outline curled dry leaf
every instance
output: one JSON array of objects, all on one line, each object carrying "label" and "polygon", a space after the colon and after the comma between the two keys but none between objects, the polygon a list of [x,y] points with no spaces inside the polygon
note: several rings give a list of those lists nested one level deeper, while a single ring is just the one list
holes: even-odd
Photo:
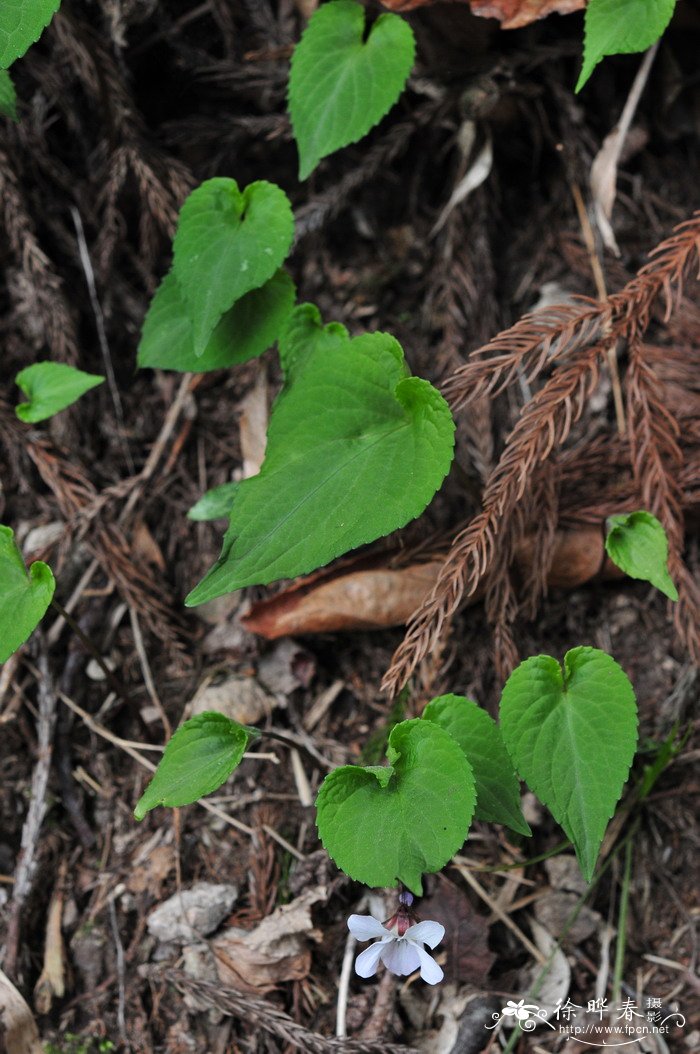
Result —
[{"label": "curled dry leaf", "polygon": [[[377,629],[401,625],[417,610],[435,585],[442,563],[436,560],[399,567],[390,567],[387,554],[378,557],[354,559],[298,580],[293,585],[272,597],[255,604],[241,620],[246,629],[270,639],[299,634]],[[549,587],[573,588],[586,582],[602,571],[605,577],[617,577],[621,573],[605,558],[602,529],[584,528],[573,532],[558,531],[553,561],[548,577]],[[521,573],[526,572],[531,562],[534,544],[532,538],[525,538],[515,555]],[[482,597],[484,591],[478,590],[467,603],[474,603]]]},{"label": "curled dry leaf", "polygon": [[308,940],[319,941],[322,934],[312,926],[311,908],[315,903],[327,901],[328,889],[318,886],[307,891],[288,904],[278,908],[251,931],[232,926],[214,940],[212,947],[216,960],[220,981],[242,991],[259,992],[270,990],[283,981],[300,980],[308,975],[312,963]]},{"label": "curled dry leaf", "polygon": [[378,629],[402,624],[420,604],[435,583],[441,564],[438,560],[395,569],[385,566],[364,566],[364,561],[349,561],[334,569],[319,572],[301,579],[273,597],[254,604],[249,613],[240,619],[246,629],[270,639],[301,633],[317,633],[351,629]]},{"label": "curled dry leaf", "polygon": [[[587,0],[455,0],[455,2],[467,3],[474,14],[486,18],[499,19],[502,29],[511,29],[520,28],[554,13],[567,14],[584,8]],[[394,12],[406,12],[417,8],[434,4],[438,0],[382,0],[384,6]]]}]

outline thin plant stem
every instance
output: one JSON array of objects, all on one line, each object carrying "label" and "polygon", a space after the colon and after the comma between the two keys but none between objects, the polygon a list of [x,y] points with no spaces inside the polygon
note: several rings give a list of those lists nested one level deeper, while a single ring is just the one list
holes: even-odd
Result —
[{"label": "thin plant stem", "polygon": [[631,878],[632,842],[630,838],[625,845],[625,858],[618,918],[618,926],[613,977],[613,1000],[617,1003],[620,999],[622,976],[624,965],[629,897]]},{"label": "thin plant stem", "polygon": [[[570,186],[590,261],[598,298],[602,302],[607,299],[607,290],[602,266],[597,252],[592,228],[580,189],[576,183],[572,181]],[[626,434],[627,427],[618,365],[616,341],[612,341],[607,349],[606,355],[610,374],[618,433],[623,438]]]}]

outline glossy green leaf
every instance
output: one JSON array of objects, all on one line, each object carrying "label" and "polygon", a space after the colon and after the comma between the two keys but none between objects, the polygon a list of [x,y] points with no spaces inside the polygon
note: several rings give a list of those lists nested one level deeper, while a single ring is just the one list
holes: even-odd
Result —
[{"label": "glossy green leaf", "polygon": [[27,402],[19,404],[16,408],[16,416],[26,423],[36,423],[51,417],[74,403],[86,392],[104,382],[104,377],[84,372],[66,364],[45,361],[36,363],[19,372],[16,377],[16,382],[27,398]]},{"label": "glossy green leaf", "polygon": [[588,0],[585,13],[585,32],[583,65],[575,90],[579,92],[588,80],[595,67],[605,56],[640,52],[644,51],[657,41],[670,22],[677,0]]},{"label": "glossy green leaf", "polygon": [[289,85],[289,110],[300,159],[299,178],[304,180],[323,157],[363,137],[389,110],[397,101],[410,73],[415,58],[415,42],[410,25],[396,14],[383,13],[373,23],[365,40],[365,8],[351,0],[336,0],[317,8],[293,54]]},{"label": "glossy green leaf", "polygon": [[387,755],[390,765],[382,767],[344,766],[333,771],[325,778],[317,798],[317,824],[323,845],[338,866],[353,879],[374,887],[395,886],[399,881],[419,896],[422,892],[422,873],[440,870],[461,847],[467,836],[475,805],[474,777],[462,750],[449,734],[430,721],[410,720],[396,725],[390,734]]},{"label": "glossy green leaf", "polygon": [[14,533],[9,527],[0,525],[0,663],[4,663],[30,636],[47,610],[55,591],[55,580],[50,568],[41,561],[34,562],[27,573],[22,556],[14,540]]},{"label": "glossy green leaf", "polygon": [[236,481],[226,482],[207,491],[202,496],[189,510],[187,515],[190,520],[197,521],[208,521],[218,519],[229,519],[234,496],[240,484]]},{"label": "glossy green leaf", "polygon": [[433,699],[423,711],[423,719],[436,723],[452,736],[462,749],[472,769],[476,787],[476,805],[475,818],[506,825],[518,833],[529,836],[532,832],[521,811],[520,785],[514,770],[513,763],[507,751],[498,725],[484,709],[465,697],[450,694]]},{"label": "glossy green leaf", "polygon": [[668,572],[668,541],[665,530],[659,520],[649,512],[641,510],[629,514],[613,515],[607,521],[606,551],[613,562],[628,575],[633,578],[648,581],[673,601],[678,601],[678,592]]},{"label": "glossy green leaf", "polygon": [[189,719],[180,726],[170,739],[154,775],[134,810],[137,821],[143,819],[147,812],[159,805],[177,807],[192,803],[219,788],[228,778],[240,762],[246,749],[250,735],[247,729],[219,713],[208,711]]},{"label": "glossy green leaf", "polygon": [[167,275],[156,292],[144,321],[138,352],[138,365],[142,368],[149,367],[185,372],[206,372],[244,362],[261,354],[275,343],[293,308],[296,290],[291,277],[283,270],[279,270],[264,285],[247,293],[222,315],[200,356],[195,355],[192,323],[188,316],[186,306],[173,273]]},{"label": "glossy green leaf", "polygon": [[504,740],[520,776],[550,811],[574,845],[584,877],[590,882],[603,836],[629,774],[637,743],[637,711],[633,687],[621,667],[606,653],[590,647],[576,647],[565,655],[563,672],[557,660],[545,654],[527,659],[511,674],[504,688],[500,705],[500,725]]},{"label": "glossy green leaf", "polygon": [[215,178],[204,182],[188,196],[181,209],[173,247],[173,271],[192,323],[192,336],[195,356],[202,355],[223,314],[247,293],[264,285],[281,266],[290,248],[293,236],[293,216],[288,198],[278,186],[264,181],[252,183],[242,193],[233,179]]},{"label": "glossy green leaf", "polygon": [[61,0],[0,0],[0,69],[5,69],[25,53],[30,46],[37,41],[59,7]]},{"label": "glossy green leaf", "polygon": [[[428,382],[409,376],[400,345],[390,334],[374,333],[351,339],[337,327],[320,329],[314,312],[302,307],[293,314],[289,331],[281,340],[281,358],[287,369],[287,384],[274,405],[269,423],[265,461],[258,476],[242,481],[236,493],[220,559],[185,601],[194,606],[246,585],[261,584],[310,572],[349,550],[386,535],[421,514],[448,472],[453,453],[454,425],[445,400]],[[309,333],[309,346],[304,348],[304,325]]]},{"label": "glossy green leaf", "polygon": [[16,102],[17,104],[15,89],[10,75],[7,70],[0,70],[0,115],[7,117],[16,122],[18,119]]}]

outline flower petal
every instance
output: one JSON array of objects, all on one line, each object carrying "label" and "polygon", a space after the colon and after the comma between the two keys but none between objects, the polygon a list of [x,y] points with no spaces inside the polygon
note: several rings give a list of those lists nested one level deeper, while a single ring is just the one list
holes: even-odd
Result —
[{"label": "flower petal", "polygon": [[364,941],[379,937],[386,938],[393,936],[378,920],[369,915],[364,916],[362,915],[352,914],[347,921],[348,928],[357,941]]},{"label": "flower petal", "polygon": [[359,977],[367,978],[375,975],[383,951],[386,945],[387,941],[378,941],[362,951],[357,957],[355,963],[355,971]]},{"label": "flower petal", "polygon": [[414,945],[417,952],[420,963],[420,973],[422,980],[429,984],[433,985],[438,983],[444,979],[444,972],[437,962],[419,945]]},{"label": "flower petal", "polygon": [[411,941],[416,941],[427,944],[431,949],[436,947],[440,943],[444,937],[445,931],[444,926],[438,922],[426,920],[410,927],[405,934],[405,938]]},{"label": "flower petal", "polygon": [[413,973],[420,965],[418,946],[403,939],[398,939],[384,944],[381,954],[381,958],[387,968],[396,975],[403,976]]}]

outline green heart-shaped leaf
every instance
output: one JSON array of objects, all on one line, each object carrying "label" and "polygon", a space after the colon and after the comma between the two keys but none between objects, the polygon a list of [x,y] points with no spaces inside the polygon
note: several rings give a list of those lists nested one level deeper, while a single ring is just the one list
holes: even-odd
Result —
[{"label": "green heart-shaped leaf", "polygon": [[351,877],[369,886],[394,886],[399,881],[420,896],[422,892],[422,873],[440,870],[461,847],[467,836],[475,805],[474,776],[462,750],[449,734],[430,721],[410,720],[396,725],[390,734],[387,754],[390,764],[385,767],[344,766],[333,771],[324,780],[316,801],[318,830],[324,846],[338,866]]},{"label": "green heart-shaped leaf", "polygon": [[24,369],[17,374],[15,381],[27,398],[27,402],[19,404],[16,408],[16,416],[26,423],[36,423],[49,418],[70,406],[88,391],[103,383],[106,378],[85,372],[65,364],[48,361],[36,363]]},{"label": "green heart-shaped leaf", "polygon": [[291,65],[289,89],[289,110],[300,159],[299,179],[305,179],[323,157],[363,137],[395,104],[406,82],[414,61],[415,43],[411,26],[396,14],[384,14],[375,20],[365,40],[365,9],[351,0],[336,0],[322,6],[315,12],[294,52]]},{"label": "green heart-shaped leaf", "polygon": [[25,53],[30,46],[37,41],[59,7],[61,0],[3,0],[0,4],[0,69],[5,69]]},{"label": "green heart-shaped leaf", "polygon": [[660,37],[670,22],[677,0],[588,0],[585,15],[584,59],[582,69],[575,90],[580,91],[597,65],[605,56],[645,51]]},{"label": "green heart-shaped leaf", "polygon": [[590,647],[578,647],[565,654],[563,673],[558,661],[546,654],[526,659],[510,676],[504,688],[500,705],[500,725],[505,743],[521,777],[550,810],[573,843],[585,878],[591,880],[602,839],[628,776],[637,743],[637,712],[633,687],[621,667],[606,653]]},{"label": "green heart-shaped leaf", "polygon": [[[274,404],[269,424],[265,459],[259,475],[242,481],[234,496],[230,522],[219,561],[185,601],[194,606],[250,584],[262,584],[307,573],[347,551],[398,529],[423,511],[447,474],[453,453],[454,425],[445,400],[428,382],[409,376],[400,344],[388,334],[374,333],[350,340],[342,327],[320,327],[317,312],[297,308],[281,341],[281,358],[287,370],[287,385]],[[308,345],[301,334],[309,332]]]},{"label": "green heart-shaped leaf", "polygon": [[500,729],[491,716],[474,702],[464,697],[450,694],[433,699],[424,710],[422,717],[437,724],[452,736],[462,749],[473,770],[476,788],[476,806],[475,817],[480,820],[504,824],[519,833],[530,836],[532,832],[521,811],[520,785],[514,771],[513,764],[504,744]]},{"label": "green heart-shaped leaf", "polygon": [[215,178],[203,183],[188,196],[181,209],[173,246],[173,271],[192,323],[193,348],[196,356],[202,355],[222,315],[249,291],[259,288],[270,279],[284,261],[293,239],[293,218],[289,200],[280,188],[266,181],[253,182],[242,193],[233,179]]},{"label": "green heart-shaped leaf", "polygon": [[43,562],[37,561],[32,564],[28,574],[21,554],[14,540],[14,532],[8,527],[0,525],[0,663],[4,663],[29,637],[47,610],[55,591],[55,580],[50,568]]},{"label": "green heart-shaped leaf", "polygon": [[244,362],[261,354],[275,343],[294,306],[295,288],[292,279],[284,270],[279,270],[264,285],[247,293],[225,312],[214,329],[201,355],[195,355],[192,325],[176,279],[172,272],[165,277],[154,296],[145,319],[138,351],[138,365],[142,368],[149,367],[185,372],[206,372]]},{"label": "green heart-shaped leaf", "polygon": [[606,550],[612,561],[632,578],[648,581],[673,601],[678,601],[678,592],[668,572],[668,542],[665,530],[659,520],[649,512],[641,510],[629,514],[613,515],[607,520],[608,530],[606,541]]},{"label": "green heart-shaped leaf", "polygon": [[250,731],[220,713],[207,711],[184,722],[171,737],[153,777],[134,810],[136,820],[142,820],[147,812],[159,805],[178,807],[194,802],[219,788],[241,761],[250,737]]}]

